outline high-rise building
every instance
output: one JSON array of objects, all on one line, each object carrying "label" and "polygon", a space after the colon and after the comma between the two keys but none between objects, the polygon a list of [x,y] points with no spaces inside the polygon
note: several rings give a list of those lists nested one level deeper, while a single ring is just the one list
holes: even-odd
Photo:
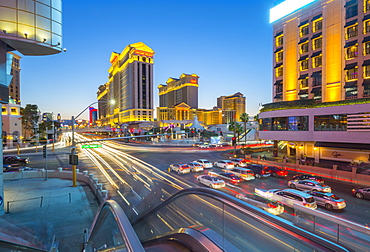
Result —
[{"label": "high-rise building", "polygon": [[234,121],[240,121],[240,118],[241,114],[246,112],[246,98],[239,92],[238,92],[233,95],[227,96],[222,96],[217,98],[217,107],[221,108],[223,110],[233,110],[235,111],[234,116],[235,116]]},{"label": "high-rise building", "polygon": [[8,52],[8,54],[10,54],[13,56],[12,59],[11,71],[12,79],[9,86],[9,98],[14,100],[13,101],[17,104],[21,104],[20,95],[20,56],[12,52]]},{"label": "high-rise building", "polygon": [[161,84],[158,86],[159,92],[159,106],[168,108],[173,107],[181,103],[185,103],[191,107],[197,109],[198,107],[198,81],[199,77],[195,74],[183,74],[178,78],[172,78],[172,77],[167,80],[166,84]]},{"label": "high-rise building", "polygon": [[364,0],[313,0],[309,1],[287,0],[279,3],[270,10],[270,20],[273,26],[273,103],[264,105],[259,115],[261,125],[260,138],[286,142],[288,154],[315,158],[316,163],[321,159],[341,161],[361,160],[365,162],[370,161],[370,95],[370,1]]},{"label": "high-rise building", "polygon": [[[120,125],[124,123],[131,123],[143,121],[153,121],[153,72],[154,56],[155,52],[149,47],[142,42],[127,45],[121,53],[112,52],[110,59],[111,66],[108,71],[108,82],[98,88],[97,97],[99,102],[98,106],[99,118],[100,122],[104,125]],[[114,104],[109,102],[114,100]]]}]

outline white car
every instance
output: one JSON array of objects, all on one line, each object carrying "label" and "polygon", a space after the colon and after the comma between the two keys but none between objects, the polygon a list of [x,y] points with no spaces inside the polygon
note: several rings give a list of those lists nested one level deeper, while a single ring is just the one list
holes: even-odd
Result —
[{"label": "white car", "polygon": [[312,191],[316,191],[330,193],[332,192],[332,188],[331,187],[314,180],[297,180],[299,181],[293,180],[291,180],[287,182],[288,187],[289,187],[293,189],[303,190]]},{"label": "white car", "polygon": [[213,166],[213,164],[209,161],[206,159],[199,159],[192,162],[196,162],[204,166],[202,167],[204,168],[212,168]]},{"label": "white car", "polygon": [[202,175],[197,177],[197,181],[205,185],[215,189],[217,188],[221,188],[226,186],[226,185],[225,181],[217,177],[208,175]]},{"label": "white car", "polygon": [[233,162],[232,162],[228,160],[218,160],[220,161],[216,161],[214,164],[214,166],[221,168],[228,169],[233,169],[235,167]]},{"label": "white car", "polygon": [[233,158],[229,160],[234,163],[235,167],[247,167],[250,162],[249,160],[237,158]]},{"label": "white car", "polygon": [[237,167],[230,170],[224,170],[225,172],[229,172],[234,174],[240,177],[245,180],[253,180],[255,179],[255,175],[252,170],[246,168],[238,167]]},{"label": "white car", "polygon": [[197,162],[191,162],[186,164],[191,168],[189,169],[193,172],[198,172],[203,171],[203,165],[202,165]]},{"label": "white car", "polygon": [[177,172],[179,174],[185,174],[190,172],[190,167],[188,165],[180,163],[174,163],[176,164],[171,164],[170,167],[171,170]]},{"label": "white car", "polygon": [[312,209],[316,209],[317,208],[317,204],[314,198],[310,194],[294,189],[275,189],[267,190],[255,188],[255,190],[256,194],[265,198],[273,200],[278,201],[292,208],[294,204],[298,204]]}]

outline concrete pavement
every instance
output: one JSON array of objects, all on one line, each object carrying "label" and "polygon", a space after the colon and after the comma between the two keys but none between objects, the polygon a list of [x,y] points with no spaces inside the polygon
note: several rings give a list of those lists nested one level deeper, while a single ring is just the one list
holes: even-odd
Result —
[{"label": "concrete pavement", "polygon": [[95,215],[99,208],[99,203],[88,185],[78,181],[77,187],[71,187],[71,180],[67,180],[54,178],[34,178],[30,179],[25,179],[4,181],[4,209],[6,213],[0,217],[0,239],[3,234],[10,239],[27,245],[40,247],[49,250],[53,243],[57,243],[60,252],[80,252],[83,247],[83,242],[84,230],[91,227]]}]

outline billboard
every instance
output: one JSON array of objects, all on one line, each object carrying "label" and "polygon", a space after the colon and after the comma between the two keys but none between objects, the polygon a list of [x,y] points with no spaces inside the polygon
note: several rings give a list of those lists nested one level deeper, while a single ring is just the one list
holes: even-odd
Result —
[{"label": "billboard", "polygon": [[313,2],[318,1],[316,0],[285,0],[285,1],[277,5],[270,9],[270,23],[272,23],[294,12],[295,11],[300,9],[304,7]]}]

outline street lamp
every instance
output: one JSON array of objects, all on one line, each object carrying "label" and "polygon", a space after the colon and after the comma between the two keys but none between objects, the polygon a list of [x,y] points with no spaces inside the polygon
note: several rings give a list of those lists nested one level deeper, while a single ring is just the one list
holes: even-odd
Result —
[{"label": "street lamp", "polygon": [[77,186],[77,182],[76,167],[78,163],[78,157],[76,154],[76,145],[74,136],[75,130],[74,124],[76,119],[89,108],[93,105],[99,103],[103,103],[103,102],[112,104],[113,106],[115,103],[114,99],[109,101],[97,101],[92,103],[83,110],[76,116],[72,116],[71,120],[72,124],[72,148],[70,158],[69,160],[71,165],[72,165],[72,179],[73,185],[71,186],[75,187]]}]

